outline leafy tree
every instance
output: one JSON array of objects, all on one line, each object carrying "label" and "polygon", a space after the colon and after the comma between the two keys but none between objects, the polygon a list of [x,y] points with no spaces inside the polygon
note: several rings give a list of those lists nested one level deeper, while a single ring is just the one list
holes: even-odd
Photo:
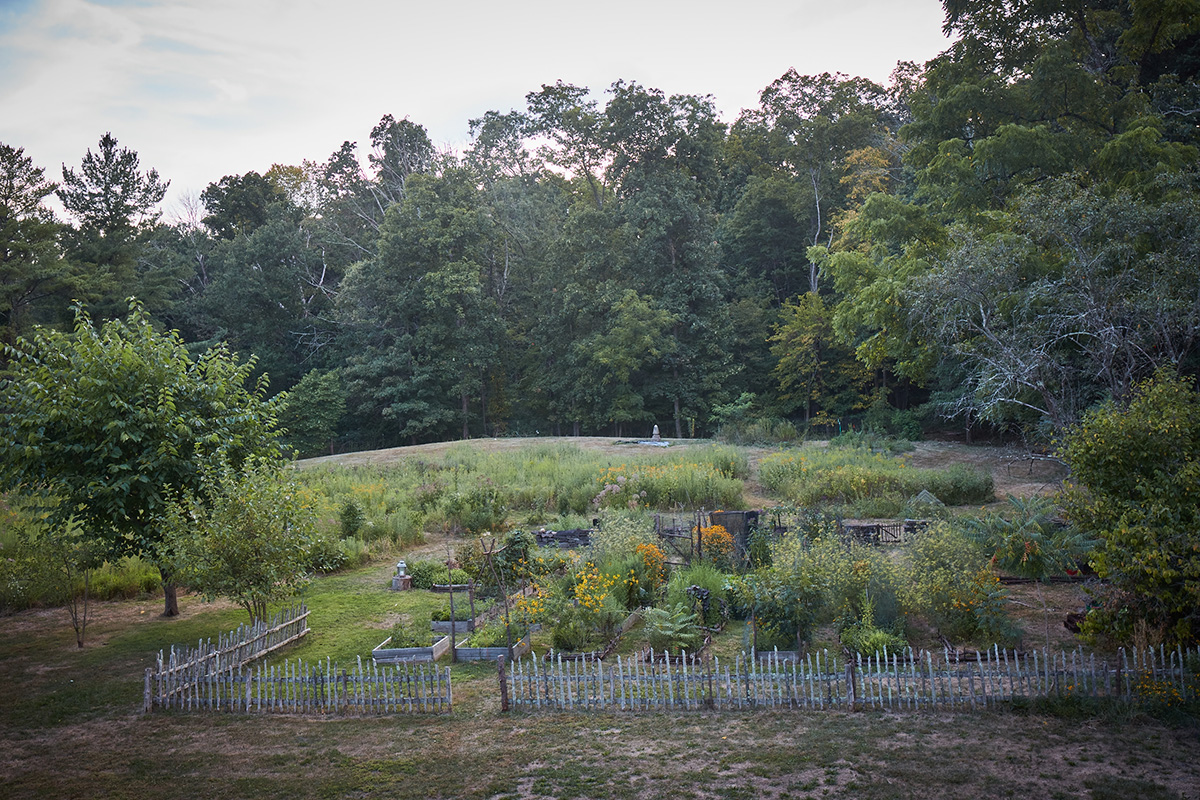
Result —
[{"label": "leafy tree", "polygon": [[35,166],[23,149],[0,143],[0,343],[10,345],[39,317],[39,310],[51,299],[62,300],[74,284],[75,275],[63,257],[56,239],[60,228],[42,201],[55,190],[54,184],[46,180],[43,169]]},{"label": "leafy tree", "polygon": [[220,596],[231,598],[246,610],[252,621],[267,619],[270,604],[291,594],[305,584],[307,552],[316,535],[312,510],[301,501],[298,487],[286,478],[278,461],[252,459],[238,471],[225,464],[207,465],[198,495],[186,495],[168,514],[169,531],[163,545],[176,565],[178,577],[210,599]]},{"label": "leafy tree", "polygon": [[173,566],[162,549],[169,508],[185,494],[200,495],[205,464],[226,462],[236,469],[251,455],[277,453],[275,422],[279,400],[265,401],[265,379],[252,389],[244,386],[255,362],[242,362],[220,347],[193,359],[177,333],[158,333],[140,304],[131,301],[128,318],[95,327],[84,309],[77,307],[73,333],[39,329],[10,349],[10,370],[0,385],[0,467],[4,488],[34,495],[46,509],[50,525],[62,527],[73,519],[113,557],[137,554],[154,561],[162,572],[167,617],[178,613]]},{"label": "leafy tree", "polygon": [[770,339],[773,352],[779,360],[774,372],[779,384],[779,402],[785,411],[801,410],[805,423],[817,415],[837,418],[866,403],[865,389],[869,388],[871,375],[853,357],[853,353],[835,338],[830,311],[820,295],[810,292],[783,306],[781,319]]},{"label": "leafy tree", "polygon": [[255,353],[260,369],[270,374],[279,388],[288,388],[299,380],[305,369],[322,362],[322,350],[331,344],[334,335],[332,317],[336,271],[330,268],[321,249],[312,244],[308,223],[300,219],[298,210],[276,205],[271,207],[265,222],[249,234],[218,243],[208,258],[209,283],[197,304],[207,325],[203,335],[218,337],[238,351]]},{"label": "leafy tree", "polygon": [[286,194],[267,178],[252,171],[240,176],[226,176],[206,188],[200,198],[208,214],[202,221],[217,237],[232,238],[239,234],[248,235],[268,221],[268,205],[286,200]]},{"label": "leafy tree", "polygon": [[1178,377],[1165,368],[1138,386],[1127,407],[1111,401],[1087,413],[1080,425],[1069,432],[1061,451],[1072,471],[1062,499],[1064,513],[1078,529],[1097,535],[1104,544],[1091,560],[1098,575],[1109,583],[1101,606],[1089,613],[1088,626],[1120,640],[1130,640],[1139,626],[1174,643],[1193,644],[1200,638],[1200,550],[1195,535],[1200,523],[1200,400],[1190,379]]},{"label": "leafy tree", "polygon": [[1134,384],[1164,364],[1181,363],[1193,354],[1200,331],[1200,285],[1193,267],[1198,254],[1193,230],[1200,221],[1200,205],[1194,176],[1185,173],[1163,184],[1162,200],[1120,190],[1110,194],[1065,180],[1024,196],[995,232],[960,229],[958,242],[927,275],[913,282],[910,302],[927,337],[964,359],[970,392],[960,398],[960,407],[975,408],[990,419],[1004,420],[1013,408],[1025,408],[1060,430],[1075,422],[1083,410],[1105,396],[1128,398]]},{"label": "leafy tree", "polygon": [[287,403],[280,415],[280,424],[284,432],[285,445],[296,448],[300,456],[312,456],[328,450],[331,441],[346,410],[346,391],[339,371],[311,370],[288,393]]},{"label": "leafy tree", "polygon": [[357,339],[354,353],[344,371],[349,392],[363,408],[399,436],[414,439],[447,433],[456,418],[461,419],[463,439],[470,435],[470,400],[481,395],[502,336],[493,302],[484,292],[481,248],[488,236],[488,222],[480,207],[472,174],[453,168],[437,176],[414,176],[409,179],[406,202],[390,208],[382,233],[378,257],[355,265],[348,273],[338,299],[341,313]]}]

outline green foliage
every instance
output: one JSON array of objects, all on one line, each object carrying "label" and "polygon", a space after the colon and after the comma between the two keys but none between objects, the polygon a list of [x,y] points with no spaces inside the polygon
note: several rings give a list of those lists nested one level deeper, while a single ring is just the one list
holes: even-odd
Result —
[{"label": "green foliage", "polygon": [[980,644],[1012,642],[1018,634],[1005,610],[1006,591],[989,568],[989,555],[981,544],[960,528],[940,521],[928,527],[910,546],[911,579],[905,588],[905,606],[915,612],[925,615],[942,634],[953,641],[971,641]]},{"label": "green foliage", "polygon": [[995,567],[1004,572],[1040,581],[1075,570],[1099,542],[1088,538],[1078,531],[1057,523],[1053,518],[1057,510],[1050,499],[1038,496],[1027,498],[1009,496],[1008,516],[993,512],[981,517],[973,517],[964,522],[967,532],[981,544]]},{"label": "green foliage", "polygon": [[[254,361],[242,363],[221,347],[192,360],[178,334],[157,332],[142,307],[131,301],[128,320],[113,320],[96,329],[83,309],[77,308],[73,334],[41,329],[11,352],[11,370],[0,386],[0,461],[4,486],[35,494],[48,512],[51,524],[60,526],[73,517],[114,556],[140,554],[166,565],[161,547],[172,502],[189,494],[201,498],[205,465],[224,463],[236,468],[253,455],[278,453],[274,430],[278,401],[265,401],[265,382],[250,390],[245,385]],[[168,611],[174,598],[168,594]]]},{"label": "green foliage", "polygon": [[928,490],[948,505],[972,504],[990,501],[993,490],[993,481],[989,473],[962,465],[953,465],[944,469],[913,469],[902,461],[856,448],[850,449],[832,447],[824,450],[810,449],[769,455],[760,461],[759,480],[767,489],[793,503],[806,506],[823,504],[850,505],[882,497],[894,514],[903,505],[904,499]]},{"label": "green foliage", "polygon": [[280,414],[280,424],[285,433],[285,445],[296,449],[301,457],[314,456],[328,451],[328,447],[346,410],[345,390],[339,372],[311,370],[289,391],[287,404]]},{"label": "green foliage", "polygon": [[365,519],[364,513],[358,504],[351,499],[343,502],[339,515],[339,519],[343,538],[355,537],[362,527]]},{"label": "green foliage", "polygon": [[1083,423],[1068,434],[1061,452],[1072,469],[1070,482],[1061,499],[1064,512],[1076,529],[1095,533],[1104,543],[1091,560],[1098,574],[1110,584],[1098,614],[1108,619],[1112,638],[1129,641],[1137,621],[1171,642],[1193,643],[1200,635],[1200,558],[1194,534],[1200,524],[1200,402],[1191,382],[1164,370],[1140,386],[1126,409],[1110,402],[1086,414]]},{"label": "green foliage", "polygon": [[435,638],[440,638],[443,634],[432,632],[427,620],[419,619],[408,623],[402,620],[395,622],[390,631],[391,640],[386,646],[390,648],[430,647],[434,642]]},{"label": "green foliage", "polygon": [[306,552],[316,536],[311,509],[304,506],[295,485],[290,482],[276,463],[254,460],[238,472],[227,466],[206,471],[201,489],[203,500],[196,496],[185,497],[169,516],[170,531],[164,543],[178,577],[209,599],[222,596],[235,600],[255,620],[267,619],[269,606],[289,596],[306,584]]},{"label": "green foliage", "polygon": [[[698,624],[708,627],[715,627],[720,625],[729,607],[726,589],[727,576],[708,563],[696,563],[684,568],[673,571],[668,583],[665,603],[667,607],[681,606],[691,611],[696,617]],[[689,592],[694,586],[708,592],[708,600],[706,604],[702,599],[702,595],[693,591]]]},{"label": "green foliage", "polygon": [[842,645],[852,652],[867,656],[881,656],[902,651],[907,645],[907,640],[892,629],[900,626],[894,625],[886,629],[878,626],[874,614],[874,603],[869,591],[864,590],[861,600],[859,617],[840,628],[839,635]]},{"label": "green foliage", "polygon": [[643,632],[648,645],[656,652],[665,652],[678,653],[682,651],[694,653],[703,645],[703,637],[698,625],[697,616],[689,610],[686,604],[678,603],[666,608],[650,608],[643,613]]},{"label": "green foliage", "polygon": [[433,585],[458,584],[467,584],[471,579],[468,573],[460,569],[456,568],[449,570],[444,562],[428,560],[416,560],[407,564],[407,573],[412,576],[412,584],[414,589],[431,589]]}]

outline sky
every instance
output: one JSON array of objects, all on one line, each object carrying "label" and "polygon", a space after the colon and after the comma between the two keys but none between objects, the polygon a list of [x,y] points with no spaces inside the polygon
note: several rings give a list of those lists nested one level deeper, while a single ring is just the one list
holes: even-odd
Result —
[{"label": "sky", "polygon": [[588,87],[603,104],[603,91],[619,78],[672,94],[712,95],[723,120],[732,124],[742,109],[756,106],[760,91],[791,67],[803,74],[841,72],[885,83],[898,60],[925,62],[946,48],[940,0],[606,0],[600,4],[554,0],[423,2],[387,0],[0,0],[0,142],[23,149],[51,180],[60,180],[63,163],[74,169],[107,131],[172,183],[164,208],[168,213],[221,177],[309,160],[324,161],[346,140],[367,144],[370,130],[386,113],[423,125],[438,148],[462,148],[469,144],[469,120],[492,110],[523,109],[525,95],[557,80]]}]

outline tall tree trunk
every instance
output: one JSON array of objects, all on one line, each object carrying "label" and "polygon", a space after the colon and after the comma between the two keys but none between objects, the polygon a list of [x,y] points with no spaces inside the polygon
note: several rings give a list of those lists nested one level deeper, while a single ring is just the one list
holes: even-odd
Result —
[{"label": "tall tree trunk", "polygon": [[164,593],[164,617],[174,617],[179,615],[179,609],[177,593],[177,586],[171,573],[162,571],[160,568]]},{"label": "tall tree trunk", "polygon": [[680,402],[678,396],[673,399],[674,407],[675,435],[677,439],[682,439],[683,437],[681,425],[681,415]]},{"label": "tall tree trunk", "polygon": [[469,398],[465,391],[461,393],[461,400],[463,424],[462,429],[462,439],[470,439],[469,426]]}]

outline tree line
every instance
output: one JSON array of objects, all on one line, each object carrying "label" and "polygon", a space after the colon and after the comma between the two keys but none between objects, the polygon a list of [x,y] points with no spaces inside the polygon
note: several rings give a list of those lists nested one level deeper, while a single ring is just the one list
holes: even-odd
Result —
[{"label": "tree line", "polygon": [[[157,325],[176,330],[196,353],[223,343],[270,377],[270,392],[291,394],[281,422],[300,451],[388,445],[463,436],[546,433],[644,435],[654,423],[677,438],[771,417],[818,425],[850,420],[905,434],[940,416],[966,429],[997,425],[1048,441],[1104,399],[1127,402],[1137,384],[1163,366],[1194,374],[1200,311],[1197,169],[1200,140],[1200,16],[1192,3],[945,0],[946,29],[959,39],[925,66],[901,63],[886,86],[846,75],[785,73],[731,124],[721,122],[709,96],[673,95],[620,79],[600,95],[560,81],[527,94],[523,109],[489,112],[470,122],[472,141],[461,153],[438,152],[419,123],[384,115],[363,146],[349,140],[326,159],[220,178],[195,197],[183,219],[165,221],[158,210],[168,183],[108,133],[56,182],[18,146],[0,143],[0,337],[10,346],[38,325],[70,328],[72,300],[99,321],[123,316],[133,295]],[[46,203],[54,195],[67,217],[57,219]]]}]

